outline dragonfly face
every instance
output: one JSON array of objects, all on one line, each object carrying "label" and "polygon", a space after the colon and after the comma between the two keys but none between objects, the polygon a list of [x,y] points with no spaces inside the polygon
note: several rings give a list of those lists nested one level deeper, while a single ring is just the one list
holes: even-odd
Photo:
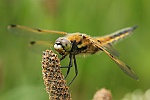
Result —
[{"label": "dragonfly face", "polygon": [[[125,28],[109,35],[104,36],[100,37],[92,37],[88,35],[79,33],[74,33],[70,34],[65,32],[49,30],[45,30],[37,29],[32,28],[18,25],[11,25],[7,27],[11,30],[20,30],[19,34],[21,34],[22,29],[23,30],[25,30],[28,32],[33,32],[36,34],[41,34],[39,35],[45,34],[49,35],[56,34],[64,35],[63,37],[59,37],[55,42],[53,46],[56,51],[63,56],[59,59],[61,60],[63,59],[68,55],[69,55],[70,61],[68,66],[62,66],[62,68],[66,68],[68,69],[67,71],[66,78],[70,71],[70,69],[73,65],[74,62],[75,71],[76,75],[75,75],[70,83],[71,84],[76,77],[78,73],[77,65],[75,56],[78,54],[84,53],[85,54],[90,53],[88,54],[93,54],[99,51],[102,51],[110,57],[121,69],[125,74],[136,80],[138,80],[138,78],[135,73],[134,73],[130,67],[120,60],[118,59],[119,55],[117,51],[112,45],[119,40],[129,35],[135,30],[137,26]],[[37,41],[33,41],[29,43],[32,45],[39,44],[44,45],[44,44],[48,45],[49,42]]]},{"label": "dragonfly face", "polygon": [[66,55],[69,51],[70,53],[71,47],[72,49],[72,44],[68,39],[64,37],[61,37],[59,38],[55,41],[54,48],[60,55]]}]

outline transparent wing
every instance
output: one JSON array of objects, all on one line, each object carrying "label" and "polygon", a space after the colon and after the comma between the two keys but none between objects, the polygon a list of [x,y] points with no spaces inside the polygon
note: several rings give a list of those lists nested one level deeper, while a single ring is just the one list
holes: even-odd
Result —
[{"label": "transparent wing", "polygon": [[120,30],[109,35],[104,36],[100,37],[95,37],[95,39],[99,42],[102,47],[103,47],[113,55],[117,56],[118,58],[119,54],[118,51],[111,45],[118,41],[126,37],[132,33],[137,27],[138,26],[134,26],[132,27],[128,27]]},{"label": "transparent wing", "polygon": [[117,52],[116,48],[115,48],[110,44],[106,44],[108,45],[104,45],[103,48],[104,48],[113,55],[117,57],[121,56],[120,55],[118,51]]},{"label": "transparent wing", "polygon": [[[9,30],[14,34],[22,36],[26,36],[38,39],[43,40],[48,40],[52,38],[54,37],[52,36],[56,37],[55,36],[56,34],[61,35],[65,35],[68,33],[64,32],[51,30],[45,30],[33,28],[28,27],[19,25],[10,25],[8,26],[8,30]],[[51,34],[55,34],[55,35],[53,35]]]},{"label": "transparent wing", "polygon": [[48,49],[53,48],[53,44],[55,43],[48,41],[43,41],[33,40],[35,41],[30,41],[29,45],[29,49],[32,51],[39,53],[40,53],[45,50]]},{"label": "transparent wing", "polygon": [[133,32],[137,27],[138,26],[134,26],[132,27],[128,27],[120,30],[111,34],[105,36],[99,37],[94,37],[99,41],[100,41],[102,45],[111,44],[113,44],[119,41],[120,40],[121,40],[126,37],[130,35],[132,34],[130,33],[134,33]]},{"label": "transparent wing", "polygon": [[92,44],[96,46],[98,48],[103,51],[116,63],[122,70],[125,74],[136,80],[138,80],[138,77],[133,71],[130,67],[120,60],[119,59],[118,60],[116,56],[112,54],[108,51],[104,48],[106,47],[101,46],[99,43],[92,40],[91,39]]}]

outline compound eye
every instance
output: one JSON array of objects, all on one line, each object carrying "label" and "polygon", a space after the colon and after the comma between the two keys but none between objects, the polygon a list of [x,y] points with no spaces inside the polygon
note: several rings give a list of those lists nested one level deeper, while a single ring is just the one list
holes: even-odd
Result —
[{"label": "compound eye", "polygon": [[64,39],[62,43],[63,48],[64,46],[65,51],[70,51],[72,47],[71,42],[69,40],[65,39]]},{"label": "compound eye", "polygon": [[64,37],[61,37],[59,38],[55,41],[54,48],[59,54],[64,54],[70,51],[72,47],[71,43],[68,39]]}]

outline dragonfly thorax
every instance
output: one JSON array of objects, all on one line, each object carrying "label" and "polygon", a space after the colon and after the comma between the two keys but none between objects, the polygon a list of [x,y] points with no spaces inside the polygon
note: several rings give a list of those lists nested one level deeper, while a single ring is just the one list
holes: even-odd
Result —
[{"label": "dragonfly thorax", "polygon": [[72,47],[72,45],[70,41],[66,38],[65,37],[61,37],[59,38],[55,41],[54,48],[59,54],[64,55],[65,53],[70,51]]}]

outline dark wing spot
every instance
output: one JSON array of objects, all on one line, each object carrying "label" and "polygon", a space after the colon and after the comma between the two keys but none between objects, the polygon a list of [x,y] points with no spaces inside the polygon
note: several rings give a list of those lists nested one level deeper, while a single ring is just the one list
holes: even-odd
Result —
[{"label": "dark wing spot", "polygon": [[35,41],[31,41],[30,44],[33,45],[35,44]]},{"label": "dark wing spot", "polygon": [[12,24],[11,23],[10,27],[16,27],[18,25]]},{"label": "dark wing spot", "polygon": [[40,29],[35,29],[39,32],[42,32],[42,30]]}]

